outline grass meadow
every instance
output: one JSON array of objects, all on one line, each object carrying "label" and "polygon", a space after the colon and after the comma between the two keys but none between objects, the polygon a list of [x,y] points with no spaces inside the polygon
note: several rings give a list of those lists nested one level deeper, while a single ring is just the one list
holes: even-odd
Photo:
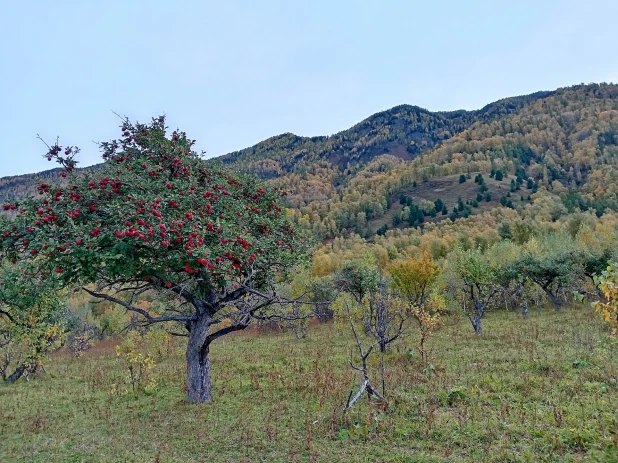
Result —
[{"label": "grass meadow", "polygon": [[[250,330],[217,341],[211,349],[215,402],[197,407],[184,401],[184,354],[181,341],[161,348],[153,374],[158,383],[152,392],[128,392],[127,373],[113,346],[117,343],[109,340],[93,347],[78,359],[63,351],[51,355],[41,376],[9,386],[0,385],[0,462],[464,462],[618,462],[618,349],[608,340],[608,331],[588,307],[566,307],[559,313],[546,309],[532,310],[529,321],[512,312],[494,312],[486,316],[483,336],[476,337],[467,319],[453,314],[430,342],[432,349],[430,364],[423,364],[413,352],[414,340],[405,338],[387,352],[387,402],[378,404],[361,400],[342,417],[341,408],[359,379],[347,363],[354,344],[347,332],[340,332],[332,325],[312,326],[306,339],[297,340],[291,333]],[[378,373],[376,357],[374,384]]]}]

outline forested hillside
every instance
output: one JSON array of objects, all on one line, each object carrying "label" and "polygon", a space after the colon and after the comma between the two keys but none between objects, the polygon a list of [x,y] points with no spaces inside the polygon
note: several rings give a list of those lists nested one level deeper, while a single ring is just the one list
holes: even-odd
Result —
[{"label": "forested hillside", "polygon": [[[39,180],[50,184],[55,183],[64,184],[61,174],[62,168],[55,168],[37,173],[12,176],[0,177],[0,202],[11,199],[21,198],[27,195],[31,195],[36,193],[36,186]],[[93,166],[82,169],[76,169],[77,171],[93,169],[97,166]]]},{"label": "forested hillside", "polygon": [[[490,104],[478,111],[431,112],[415,106],[403,105],[375,114],[351,128],[332,136],[316,137],[302,137],[287,133],[273,137],[252,147],[225,155],[219,159],[226,164],[232,164],[241,170],[255,173],[266,179],[286,174],[299,173],[304,177],[313,173],[323,173],[320,167],[322,159],[339,176],[343,173],[348,176],[378,155],[389,153],[404,159],[410,159],[469,127],[473,122],[493,120],[514,112],[528,102],[548,95],[553,92],[538,92],[530,95],[504,99]],[[0,178],[0,200],[19,197],[33,192],[36,178],[51,182],[60,180],[60,169],[52,169],[44,172]],[[337,182],[343,181],[337,177]]]},{"label": "forested hillside", "polygon": [[[510,114],[488,122],[474,124],[464,131],[442,142],[435,148],[421,154],[411,161],[405,161],[390,155],[379,156],[364,166],[344,184],[333,186],[334,170],[323,164],[312,173],[300,174],[292,173],[279,180],[294,192],[290,197],[298,221],[304,228],[309,226],[320,236],[332,237],[351,229],[363,236],[370,236],[383,226],[419,225],[425,217],[435,214],[455,219],[468,216],[479,210],[474,204],[490,202],[513,208],[540,189],[555,196],[569,211],[594,209],[599,216],[607,209],[617,210],[618,177],[616,171],[618,156],[618,87],[614,85],[589,85],[561,89],[550,95],[530,102]],[[452,190],[440,198],[435,195],[441,192],[439,188],[430,189],[422,185],[432,180],[461,175],[461,191]],[[402,193],[415,199],[415,191],[419,191],[415,201],[405,210],[395,213],[392,208],[399,208]],[[420,204],[426,199],[440,199],[447,207],[445,216],[427,202]],[[465,185],[474,179],[482,181],[473,192]],[[494,179],[506,187],[497,188]]]},{"label": "forested hillside", "polygon": [[315,137],[301,137],[289,133],[273,137],[252,147],[220,157],[224,163],[233,164],[242,170],[253,172],[266,179],[293,172],[302,173],[312,170],[313,164],[325,160],[339,168],[347,175],[377,156],[384,154],[390,154],[402,159],[412,159],[458,133],[462,132],[476,122],[486,122],[503,117],[516,111],[527,103],[551,94],[551,92],[539,92],[529,95],[504,99],[488,105],[480,110],[472,111],[431,112],[418,106],[403,105],[375,114],[349,129],[331,136]]},{"label": "forested hillside", "polygon": [[[618,173],[616,169],[618,150],[618,85],[590,84],[504,99],[475,111],[432,112],[415,106],[403,105],[375,114],[351,128],[335,135],[309,138],[290,134],[275,136],[254,146],[219,158],[224,163],[243,171],[252,172],[289,190],[287,201],[294,219],[301,227],[324,239],[356,233],[362,237],[384,234],[387,229],[418,226],[448,218],[454,220],[483,212],[494,207],[516,208],[528,204],[539,188],[561,201],[568,211],[593,209],[599,216],[607,209],[618,210]],[[41,173],[0,179],[0,201],[34,192],[33,184],[36,177],[51,181],[60,179],[58,169]]]},{"label": "forested hillside", "polygon": [[14,176],[9,176],[0,178],[0,202],[10,199],[22,197],[28,194],[33,194],[35,191],[35,183],[37,179],[51,182],[60,180],[61,168],[49,170],[37,173]]}]

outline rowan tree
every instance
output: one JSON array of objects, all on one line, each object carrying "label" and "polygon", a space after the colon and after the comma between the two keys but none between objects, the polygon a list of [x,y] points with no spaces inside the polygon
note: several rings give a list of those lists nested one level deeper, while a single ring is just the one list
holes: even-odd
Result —
[{"label": "rowan tree", "polygon": [[[76,147],[60,147],[57,142],[49,147],[46,157],[60,163],[67,185],[38,184],[38,197],[4,205],[4,209],[17,211],[17,217],[0,231],[0,248],[7,257],[15,261],[41,257],[40,274],[44,278],[54,274],[66,287],[81,287],[92,296],[113,302],[138,315],[144,324],[167,323],[174,334],[189,336],[186,354],[187,370],[187,400],[192,403],[211,401],[209,349],[212,342],[229,333],[247,328],[255,318],[286,317],[285,305],[290,302],[276,294],[275,282],[306,256],[307,244],[295,231],[281,204],[282,189],[265,187],[254,177],[234,173],[213,162],[208,162],[193,150],[194,142],[179,130],[167,135],[164,117],[157,117],[148,124],[133,124],[126,118],[121,125],[122,138],[99,144],[104,162],[96,168],[76,173]],[[141,295],[154,291],[167,304],[158,313],[142,308],[137,303]]]}]

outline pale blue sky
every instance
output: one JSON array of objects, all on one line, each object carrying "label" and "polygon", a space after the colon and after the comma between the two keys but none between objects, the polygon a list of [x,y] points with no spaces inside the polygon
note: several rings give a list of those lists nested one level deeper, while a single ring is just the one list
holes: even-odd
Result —
[{"label": "pale blue sky", "polygon": [[62,143],[78,144],[82,149],[82,166],[100,161],[92,140],[105,140],[118,135],[118,120],[111,110],[142,122],[165,111],[170,126],[186,130],[211,157],[243,148],[284,131],[304,135],[326,135],[345,129],[375,112],[406,102],[434,110],[475,109],[500,98],[584,82],[618,81],[616,20],[618,13],[617,0],[421,1],[266,0],[258,1],[71,1],[1,0],[2,26],[0,33],[0,176],[40,171],[54,166],[41,158],[45,147],[35,138],[36,132],[51,141],[59,134]]}]

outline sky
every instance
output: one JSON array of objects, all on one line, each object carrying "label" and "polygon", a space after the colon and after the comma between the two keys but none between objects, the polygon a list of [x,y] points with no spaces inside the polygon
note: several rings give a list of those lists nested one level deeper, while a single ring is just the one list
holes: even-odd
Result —
[{"label": "sky", "polygon": [[0,41],[0,177],[41,171],[54,167],[43,158],[46,148],[36,135],[47,141],[80,146],[81,167],[101,161],[96,142],[120,136],[118,114],[143,123],[164,112],[170,127],[185,130],[210,157],[245,148],[274,135],[290,132],[306,136],[327,135],[344,130],[374,113],[401,104],[413,104],[432,110],[476,109],[501,98],[588,82],[618,82],[615,25],[618,9],[617,0],[459,1],[365,0],[143,1],[0,0],[3,20]]}]

